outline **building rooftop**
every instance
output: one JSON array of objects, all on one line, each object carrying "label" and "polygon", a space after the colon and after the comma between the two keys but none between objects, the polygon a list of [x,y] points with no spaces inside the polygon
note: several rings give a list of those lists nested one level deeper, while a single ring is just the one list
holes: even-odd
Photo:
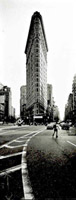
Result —
[{"label": "building rooftop", "polygon": [[44,29],[43,20],[41,14],[37,11],[35,12],[34,13],[31,18],[31,21],[28,35],[25,49],[25,55],[27,53],[27,49],[29,40],[29,37],[31,33],[31,31],[33,24],[34,18],[37,17],[40,19],[42,27],[45,40],[47,50],[48,52],[48,47],[46,39],[46,37]]}]

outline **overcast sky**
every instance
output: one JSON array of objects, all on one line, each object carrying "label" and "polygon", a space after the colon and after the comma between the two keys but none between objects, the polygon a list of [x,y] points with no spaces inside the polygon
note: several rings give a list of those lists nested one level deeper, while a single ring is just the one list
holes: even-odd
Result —
[{"label": "overcast sky", "polygon": [[25,48],[28,34],[29,27],[32,14],[36,11],[40,12],[43,18],[45,32],[48,45],[48,54],[47,61],[48,59],[47,74],[47,79],[49,83],[53,85],[53,93],[55,104],[59,107],[61,119],[64,115],[64,109],[67,102],[68,96],[72,91],[72,86],[73,78],[76,73],[76,0],[59,0],[61,1],[55,0],[0,0],[0,82],[4,85],[11,87],[12,93],[12,104],[16,109],[16,115],[20,114],[19,113],[20,89],[21,86],[26,84],[26,56],[24,53]]}]

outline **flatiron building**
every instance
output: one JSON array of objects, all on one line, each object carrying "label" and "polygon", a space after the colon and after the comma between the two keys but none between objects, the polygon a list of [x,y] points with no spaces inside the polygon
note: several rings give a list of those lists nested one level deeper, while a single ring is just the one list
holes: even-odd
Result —
[{"label": "flatiron building", "polygon": [[35,116],[42,115],[42,116],[46,113],[47,105],[47,53],[48,49],[45,32],[44,29],[43,20],[41,15],[39,12],[35,12],[32,16],[27,39],[25,50],[26,58],[26,96],[26,109],[29,116]]}]

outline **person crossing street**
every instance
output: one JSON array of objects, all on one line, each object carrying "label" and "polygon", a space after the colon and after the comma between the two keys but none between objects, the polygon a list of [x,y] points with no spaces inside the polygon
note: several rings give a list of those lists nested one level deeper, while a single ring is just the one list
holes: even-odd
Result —
[{"label": "person crossing street", "polygon": [[56,132],[56,137],[57,139],[58,137],[58,127],[56,123],[53,128],[54,128],[54,132],[52,136],[54,136]]}]

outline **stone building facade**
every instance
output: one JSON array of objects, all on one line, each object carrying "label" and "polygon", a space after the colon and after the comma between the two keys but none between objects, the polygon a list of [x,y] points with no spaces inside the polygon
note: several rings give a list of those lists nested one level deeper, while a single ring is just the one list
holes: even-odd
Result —
[{"label": "stone building facade", "polygon": [[4,120],[8,121],[11,117],[11,113],[12,99],[12,95],[11,97],[12,93],[11,95],[11,89],[9,87],[5,86],[2,86],[4,87],[0,89],[0,102],[2,111],[3,115],[2,113],[3,117],[1,117],[5,119]]},{"label": "stone building facade", "polygon": [[21,86],[20,91],[20,116],[24,121],[26,117],[26,85],[22,85],[24,86]]},{"label": "stone building facade", "polygon": [[64,119],[67,120],[71,120],[72,122],[76,122],[76,75],[74,75],[72,86],[72,93],[70,93],[68,99],[67,103],[65,107],[65,114]]},{"label": "stone building facade", "polygon": [[73,110],[76,110],[76,76],[75,74],[73,81],[72,87],[73,99]]},{"label": "stone building facade", "polygon": [[47,106],[51,105],[50,106],[52,107],[53,106],[53,102],[52,91],[52,85],[51,84],[47,84]]},{"label": "stone building facade", "polygon": [[46,38],[44,28],[42,17],[39,12],[35,12],[32,17],[31,20],[28,36],[25,50],[26,58],[26,84],[27,88],[26,93],[26,105],[27,113],[29,116],[44,115],[45,112],[46,114],[47,104],[47,52],[48,50]]}]

